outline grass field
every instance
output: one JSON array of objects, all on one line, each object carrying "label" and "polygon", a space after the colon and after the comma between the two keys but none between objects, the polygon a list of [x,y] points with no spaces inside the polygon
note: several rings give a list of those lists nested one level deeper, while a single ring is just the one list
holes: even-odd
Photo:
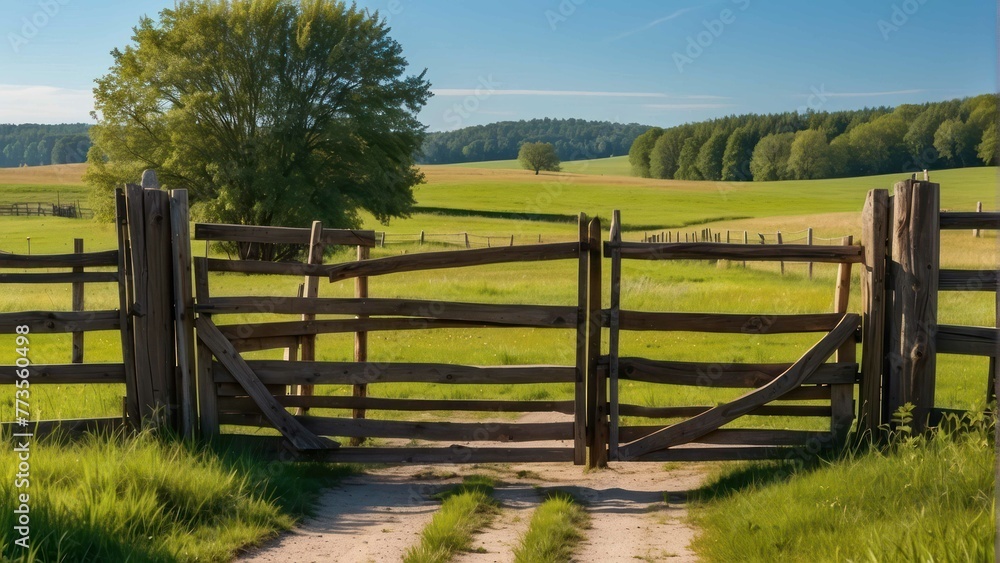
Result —
[{"label": "grass field", "polygon": [[[621,209],[628,240],[638,240],[643,233],[688,225],[766,233],[782,230],[789,242],[811,226],[819,237],[860,236],[860,211],[866,191],[874,187],[890,188],[902,175],[817,181],[742,184],[679,182],[570,173],[534,175],[529,171],[449,166],[425,167],[428,182],[416,190],[418,205],[465,212],[467,216],[423,212],[383,226],[367,218],[365,226],[394,233],[469,233],[510,236],[523,240],[576,240],[575,223],[524,219],[524,213],[572,216],[581,211],[607,219],[613,209]],[[832,308],[835,269],[817,264],[814,279],[807,279],[805,265],[789,264],[783,277],[776,264],[745,269],[734,263],[705,264],[692,262],[652,263],[637,261],[624,265],[623,307],[652,310],[763,313],[829,312]],[[566,262],[481,267],[385,276],[371,280],[371,296],[500,303],[575,304],[576,263]],[[371,333],[369,349],[372,361],[449,362],[460,349],[461,363],[477,365],[574,364],[574,332],[567,330],[484,329]],[[758,336],[669,333],[630,333],[622,341],[622,354],[659,359],[729,362],[791,362],[801,355],[820,335]],[[85,237],[88,251],[116,248],[113,228],[87,220],[4,217],[0,219],[0,251],[24,252],[29,235],[33,253],[70,252],[73,237]],[[118,385],[33,387],[33,406],[36,414],[45,419],[120,415],[123,387]],[[371,396],[428,398],[567,399],[573,395],[569,385],[478,386],[402,384],[370,385]],[[986,359],[939,355],[936,402],[941,406],[981,410],[985,407]],[[34,169],[0,171],[0,203],[52,193],[86,195],[79,168],[57,171]],[[932,178],[942,184],[943,207],[970,211],[981,200],[986,210],[995,209],[996,167],[932,172]],[[621,388],[621,401],[649,406],[713,404],[739,394],[738,390],[669,387],[630,383]],[[965,232],[942,233],[942,266],[957,268],[995,268],[997,261],[997,233],[990,231],[978,239]],[[995,318],[994,297],[987,293],[941,294],[940,323],[992,326]],[[9,285],[0,301],[0,312],[70,309],[70,287]],[[300,278],[219,274],[212,277],[213,295],[294,295]],[[67,363],[70,335],[38,335],[31,339],[34,363]],[[106,332],[87,335],[87,362],[120,360],[118,333]],[[354,341],[348,335],[328,335],[319,338],[318,360],[350,360]],[[796,492],[779,482],[745,491],[750,514],[765,514],[768,495],[787,495]],[[87,309],[117,308],[117,290],[113,284],[88,286]],[[829,422],[815,418],[805,422],[777,417],[750,417],[746,424],[759,427],[821,428]],[[320,296],[353,296],[353,282],[321,283]],[[438,248],[433,245],[398,245],[374,249],[376,257]],[[709,515],[721,498],[708,503],[703,521],[708,536],[730,533]],[[0,336],[0,365],[14,362],[13,340]],[[0,412],[13,412],[13,390],[1,389]],[[217,316],[219,324],[256,321],[260,316]],[[859,310],[860,291],[855,270],[850,309]],[[844,474],[815,472],[814,480],[851,478],[847,468]],[[348,387],[324,386],[317,389],[320,394],[349,394]],[[872,479],[902,480],[905,471],[897,467],[897,476],[870,473]],[[254,358],[279,358],[279,351],[248,354]],[[345,250],[327,260],[350,260]],[[195,245],[195,255],[203,255],[206,247]],[[400,414],[369,412],[375,418]],[[423,414],[430,420],[449,413]],[[981,514],[981,503],[969,510]],[[315,414],[346,414],[316,410]]]}]

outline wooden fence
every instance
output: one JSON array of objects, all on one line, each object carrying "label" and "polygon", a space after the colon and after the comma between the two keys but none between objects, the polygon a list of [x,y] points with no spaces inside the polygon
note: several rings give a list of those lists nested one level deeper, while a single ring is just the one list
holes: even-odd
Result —
[{"label": "wooden fence", "polygon": [[[605,256],[611,258],[610,307],[602,317],[602,324],[609,328],[609,355],[598,358],[597,378],[608,377],[610,397],[607,418],[607,439],[601,438],[595,448],[607,444],[607,455],[613,460],[675,460],[752,459],[784,457],[790,448],[843,443],[854,417],[853,391],[858,375],[855,352],[859,316],[847,314],[852,264],[861,262],[862,248],[852,245],[849,239],[841,246],[784,245],[769,246],[699,242],[622,242],[620,213],[615,210],[609,242],[604,245]],[[805,261],[834,263],[840,266],[832,313],[792,315],[652,312],[623,309],[621,304],[622,260],[679,260],[690,260]],[[794,364],[738,364],[707,357],[704,363],[680,362],[619,356],[622,334],[634,331],[671,331],[724,333],[750,335],[819,332],[828,334]],[[712,406],[673,406],[653,407],[620,403],[619,390],[622,380],[686,386],[754,389],[727,404]],[[719,428],[746,415],[831,418],[829,432]],[[670,425],[620,426],[621,416],[686,419]],[[803,400],[829,400],[829,406],[771,404],[775,401],[799,401]],[[835,351],[837,355],[836,363],[823,363]]]},{"label": "wooden fence", "polygon": [[[193,258],[186,191],[161,191],[152,173],[117,192],[118,250],[87,253],[79,240],[72,255],[0,254],[0,283],[72,284],[71,310],[0,313],[0,333],[26,325],[31,333],[74,333],[68,364],[30,366],[32,384],[125,383],[124,417],[32,423],[37,434],[54,428],[85,429],[146,425],[170,427],[187,436],[213,436],[238,426],[276,429],[293,449],[340,461],[571,461],[599,467],[609,460],[704,460],[784,457],[789,450],[842,443],[857,414],[858,430],[874,435],[900,405],[914,403],[918,429],[941,414],[933,402],[937,352],[990,356],[990,388],[997,382],[997,328],[937,325],[937,291],[998,291],[997,270],[940,270],[940,229],[1000,229],[1000,213],[940,212],[938,184],[906,180],[891,197],[886,190],[871,190],[863,208],[863,247],[848,239],[837,245],[751,245],[716,242],[624,242],[616,211],[608,242],[602,243],[600,222],[581,216],[573,241],[428,252],[371,259],[369,250],[379,243],[375,232],[326,229],[317,221],[310,229],[196,224],[194,240],[307,246],[304,263]],[[819,262],[839,265],[832,312],[793,315],[632,311],[621,304],[623,261],[719,260]],[[371,297],[369,279],[390,274],[491,265],[554,261],[573,262],[576,302],[561,305],[471,303]],[[425,331],[445,328],[465,330],[543,328],[573,332],[572,365],[475,366],[457,363],[385,363],[369,361],[368,334],[377,331]],[[817,333],[823,336],[798,361],[785,364],[730,364],[711,357],[700,363],[621,356],[622,340],[635,331],[676,331],[748,334]],[[414,382],[438,385],[532,384],[572,386],[572,401],[516,401],[371,398],[368,383]],[[724,405],[639,405],[620,402],[619,387],[623,381],[749,389],[746,394]],[[235,273],[302,279],[297,294],[219,295],[216,280]],[[829,417],[829,432],[721,428],[747,415]],[[86,331],[119,330],[123,362],[83,364]],[[370,419],[375,410],[399,413],[458,412],[497,414],[499,420],[470,422]],[[328,362],[317,360],[318,334],[353,334],[354,361]],[[117,283],[118,310],[85,310],[84,288],[91,283]],[[847,313],[852,265],[861,267],[862,315]],[[441,442],[435,447],[360,447],[368,437]],[[565,422],[510,422],[503,413],[555,412],[566,415]],[[319,297],[322,280],[354,283],[354,297]],[[356,247],[357,260],[324,264],[324,249],[336,245]],[[622,417],[683,419],[673,424],[622,425]],[[602,262],[610,262],[610,306],[602,309]],[[247,359],[247,353],[283,349],[283,360]],[[313,394],[314,385],[347,385],[348,394]],[[309,409],[349,410],[349,416],[318,416]],[[14,384],[19,376],[7,369],[0,383]],[[562,440],[572,446],[550,447],[532,442]],[[862,330],[860,367],[855,354],[859,324]],[[602,354],[603,328],[607,329],[609,353]],[[253,322],[226,319],[253,313]],[[791,399],[823,403],[787,404]],[[853,389],[860,382],[856,411]]]},{"label": "wooden fence", "polygon": [[46,202],[19,202],[21,203],[0,204],[0,216],[50,216],[74,218],[93,218],[93,213],[92,209],[82,208],[78,202],[74,204],[65,204]]},{"label": "wooden fence", "polygon": [[[585,252],[589,239],[585,217],[580,218],[580,240],[575,242],[424,253],[369,259],[366,251],[377,242],[372,231],[326,230],[316,223],[312,230],[222,225],[196,225],[194,238],[265,243],[311,244],[308,263],[278,263],[200,258],[194,260],[198,343],[198,370],[202,433],[213,436],[225,425],[277,428],[299,450],[323,450],[324,460],[386,462],[429,461],[470,462],[527,460],[584,462],[586,454],[585,355],[579,345],[586,339],[589,253]],[[388,274],[500,264],[573,260],[579,267],[579,302],[562,306],[468,303],[406,299],[371,298],[367,293],[367,278]],[[479,366],[445,363],[369,363],[365,335],[375,331],[435,330],[443,328],[544,328],[576,331],[576,365],[525,365]],[[573,401],[514,401],[401,399],[367,397],[368,383],[413,382],[441,385],[503,384],[574,384]],[[369,410],[385,410],[406,413],[440,411],[492,413],[559,412],[574,416],[567,422],[536,423],[488,422],[440,422],[366,419]],[[213,272],[305,277],[299,296],[219,296],[209,287]],[[354,362],[318,362],[314,354],[317,334],[355,333]],[[343,447],[323,436],[390,438],[476,444],[425,448],[397,447]],[[356,282],[354,298],[320,298],[317,291],[319,279]],[[324,245],[357,245],[359,260],[337,264],[322,264]],[[220,316],[248,313],[301,316],[301,321],[287,321],[287,317],[251,323],[217,323]],[[309,391],[312,385],[350,385],[354,392],[348,396],[313,395]],[[245,360],[242,352],[285,348],[285,360]],[[568,440],[573,447],[497,447],[496,443],[545,441]],[[351,418],[306,415],[302,409],[353,409]],[[316,316],[333,314],[341,318],[317,320]],[[299,387],[298,393],[288,394],[287,387]],[[287,412],[288,408],[300,409],[298,416]]]}]

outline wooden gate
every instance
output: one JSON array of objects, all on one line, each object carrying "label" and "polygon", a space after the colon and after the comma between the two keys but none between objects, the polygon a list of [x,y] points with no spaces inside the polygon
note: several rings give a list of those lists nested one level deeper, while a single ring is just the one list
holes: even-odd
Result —
[{"label": "wooden gate", "polygon": [[[610,307],[602,317],[602,324],[609,328],[609,355],[598,358],[597,378],[608,378],[609,398],[600,396],[606,386],[601,380],[594,388],[598,395],[591,399],[599,409],[607,403],[609,411],[600,415],[598,434],[607,434],[607,451],[597,454],[615,460],[663,460],[668,461],[784,458],[791,447],[818,449],[842,442],[854,419],[853,389],[859,377],[855,354],[860,316],[847,313],[851,265],[861,261],[862,250],[847,239],[839,246],[782,245],[774,246],[709,243],[654,243],[621,241],[621,215],[615,210],[609,241],[604,246],[604,254],[611,259]],[[621,307],[622,260],[706,260],[823,262],[840,264],[833,313],[780,315],[650,312],[628,310]],[[677,331],[744,334],[825,333],[819,342],[792,364],[758,364],[678,362],[619,356],[622,335],[632,331]],[[754,389],[739,398],[717,406],[644,406],[619,402],[619,388],[624,380],[672,385]],[[720,428],[746,415],[830,418],[830,431],[732,429]],[[684,419],[671,425],[625,426],[619,424],[622,416]],[[775,401],[829,400],[829,405],[774,404]],[[836,363],[825,363],[836,352]]]},{"label": "wooden gate", "polygon": [[[375,239],[372,231],[326,230],[319,223],[308,229],[196,224],[195,239],[260,244],[310,244],[309,263],[286,263],[201,257],[194,259],[198,346],[198,382],[202,433],[218,434],[221,427],[274,427],[299,451],[319,451],[323,459],[334,461],[387,462],[586,461],[585,389],[589,244],[586,217],[580,217],[579,239],[571,242],[412,254],[367,258]],[[573,260],[578,268],[577,302],[565,305],[492,304],[368,297],[368,278],[380,275],[510,263]],[[445,329],[538,328],[574,331],[574,365],[508,365],[478,366],[447,363],[368,362],[366,334],[377,332]],[[505,384],[564,384],[574,387],[573,400],[505,401],[368,397],[367,385],[391,382],[443,385]],[[266,292],[251,295],[220,296],[210,287],[212,280],[226,273],[303,277],[298,298]],[[373,409],[413,414],[435,411],[492,413],[498,420],[487,422],[448,422],[432,420],[374,420],[366,417]],[[316,335],[355,333],[355,361],[316,361]],[[347,438],[355,445],[364,437],[445,442],[443,447],[354,447],[327,437]],[[324,245],[357,245],[359,260],[333,264],[322,264]],[[332,282],[356,280],[354,297],[318,297],[319,280]],[[563,422],[511,422],[506,413],[553,412],[565,414]],[[285,349],[285,360],[245,359],[246,352]],[[313,385],[351,386],[351,395],[311,394]],[[307,409],[350,409],[350,415],[318,416]],[[219,323],[220,316],[255,315],[253,320]],[[559,440],[570,444],[564,447],[530,446],[531,442]],[[447,358],[462,357],[456,349]]]}]

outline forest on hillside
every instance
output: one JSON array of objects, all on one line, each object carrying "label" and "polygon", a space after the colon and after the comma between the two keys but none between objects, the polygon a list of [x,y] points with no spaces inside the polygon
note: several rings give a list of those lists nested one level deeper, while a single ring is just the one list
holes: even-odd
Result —
[{"label": "forest on hillside", "polygon": [[91,143],[88,132],[90,126],[85,124],[66,124],[52,125],[24,124],[20,125],[0,124],[0,167],[37,166],[41,165],[79,163],[85,162]]},{"label": "forest on hillside", "polygon": [[847,111],[740,115],[666,128],[652,127],[636,138],[629,151],[629,160],[634,176],[688,180],[759,181],[845,177],[995,164],[997,160],[998,96],[988,94],[965,99]]},{"label": "forest on hillside", "polygon": [[646,131],[649,126],[577,119],[544,119],[499,122],[486,125],[467,127],[453,131],[428,133],[417,161],[423,164],[441,164],[498,160],[509,160],[517,158],[520,145],[526,142],[544,142],[553,144],[560,160],[569,161],[625,155],[638,135]]}]

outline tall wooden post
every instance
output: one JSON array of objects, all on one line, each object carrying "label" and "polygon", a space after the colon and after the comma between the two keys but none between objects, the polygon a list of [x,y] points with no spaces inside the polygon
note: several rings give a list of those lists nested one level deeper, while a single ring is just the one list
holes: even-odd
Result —
[{"label": "tall wooden post", "polygon": [[196,394],[194,381],[195,365],[194,320],[194,306],[192,294],[192,259],[188,197],[186,190],[171,190],[170,195],[170,208],[172,251],[173,289],[177,361],[180,378],[179,392],[180,412],[180,429],[184,438],[193,438],[197,424],[196,417]]},{"label": "tall wooden post", "polygon": [[588,420],[588,375],[589,363],[588,348],[589,324],[588,309],[590,292],[589,285],[589,235],[587,215],[581,212],[578,219],[579,239],[577,321],[577,339],[574,399],[574,465],[584,465],[587,461],[587,451],[590,444],[587,428]]},{"label": "tall wooden post", "polygon": [[588,241],[589,246],[588,271],[588,343],[587,347],[588,363],[588,435],[590,439],[589,453],[587,466],[591,468],[606,467],[608,442],[606,378],[599,364],[601,348],[602,314],[601,305],[602,299],[602,278],[601,274],[602,252],[600,218],[595,218],[590,222]]},{"label": "tall wooden post", "polygon": [[[812,246],[814,242],[814,235],[812,227],[807,227],[807,245]],[[808,276],[811,281],[813,278],[813,262],[808,262]]]},{"label": "tall wooden post", "polygon": [[[843,444],[850,430],[854,417],[853,395],[854,389],[854,384],[832,384],[831,389],[831,431],[839,443]],[[841,263],[838,268],[838,275],[834,305],[834,312],[842,314],[847,314],[850,292],[852,263]],[[857,355],[857,342],[854,338],[850,338],[836,351],[836,362],[856,363]],[[843,246],[850,246],[853,242],[853,236],[845,236],[842,241]]]},{"label": "tall wooden post", "polygon": [[[778,231],[776,235],[778,245],[782,245],[783,243],[782,235],[780,231]],[[780,274],[783,276],[785,272],[785,265],[784,261],[780,261]]]},{"label": "tall wooden post", "polygon": [[[322,264],[325,247],[322,240],[323,226],[322,221],[314,221],[311,227],[309,251],[306,263],[314,265]],[[301,361],[315,361],[316,335],[301,336],[299,340]],[[319,277],[306,275],[303,284],[303,297],[313,299],[318,297]],[[314,385],[300,385],[297,393],[302,396],[312,396],[314,392]],[[315,320],[315,315],[307,313],[302,315],[301,320],[306,322]],[[299,415],[306,414],[310,408],[301,407],[296,410]]]},{"label": "tall wooden post", "polygon": [[889,226],[892,214],[887,190],[877,189],[868,193],[862,215],[862,242],[864,246],[864,258],[861,275],[862,303],[862,349],[861,382],[859,397],[859,430],[874,439],[878,438],[879,426],[885,422],[882,417],[883,391],[888,392],[884,387],[886,374],[883,369],[886,348],[885,333],[887,308],[890,302],[886,293]]},{"label": "tall wooden post", "polygon": [[[368,332],[356,332],[354,346],[354,362],[368,362]],[[369,298],[369,281],[367,276],[360,276],[355,279],[355,298]],[[367,397],[367,384],[362,383],[353,385],[352,392],[353,397],[362,398]],[[357,260],[362,261],[370,258],[370,249],[366,246],[358,245],[357,250]],[[364,419],[366,415],[366,408],[354,408],[351,416],[356,419]],[[364,441],[365,437],[353,437],[350,441],[351,446],[360,446]],[[358,315],[357,318],[367,318],[367,315]]]},{"label": "tall wooden post", "polygon": [[620,296],[621,290],[621,250],[619,246],[621,242],[621,216],[619,210],[614,210],[609,239],[611,243],[611,287],[609,321],[609,396],[610,401],[608,453],[609,459],[617,459],[619,439],[619,387],[618,383],[619,367]]},{"label": "tall wooden post", "polygon": [[914,432],[920,432],[925,428],[934,403],[936,356],[937,312],[940,248],[940,184],[911,180],[896,183],[895,189],[892,252],[892,274],[894,293],[891,353],[890,408],[894,410],[903,404],[910,403],[914,405]]},{"label": "tall wooden post", "polygon": [[[83,363],[84,357],[84,332],[80,331],[72,332],[72,342],[71,363]],[[82,282],[74,282],[72,285],[72,310],[75,312],[81,312],[85,309],[84,296],[84,288],[85,284]],[[84,239],[78,238],[74,240],[74,252],[81,255],[84,251]],[[82,273],[85,269],[81,267],[74,267],[72,271],[76,273]]]}]

